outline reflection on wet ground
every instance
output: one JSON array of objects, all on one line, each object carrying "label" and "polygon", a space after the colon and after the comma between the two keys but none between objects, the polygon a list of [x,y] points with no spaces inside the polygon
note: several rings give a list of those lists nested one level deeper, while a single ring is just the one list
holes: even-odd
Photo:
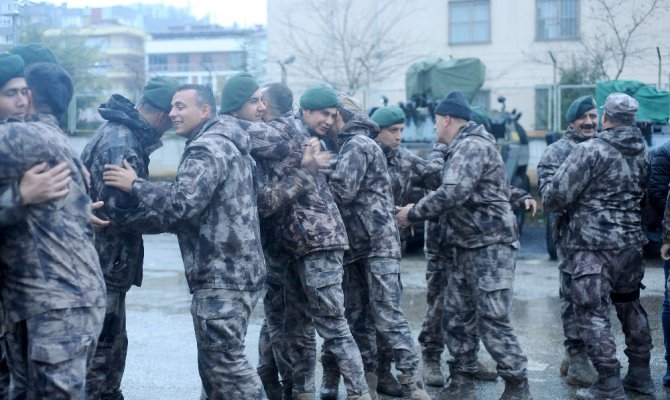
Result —
[{"label": "reflection on wet ground", "polygon": [[[190,296],[185,280],[178,245],[174,236],[168,235],[145,236],[145,264],[144,283],[141,288],[133,288],[128,295],[128,313],[129,355],[122,389],[127,400],[154,399],[198,399],[200,392],[200,383],[197,369],[196,350],[190,313]],[[574,389],[565,384],[558,371],[560,361],[563,357],[562,332],[559,315],[557,276],[555,262],[549,260],[542,246],[543,226],[527,226],[522,237],[525,248],[520,253],[516,274],[513,322],[522,346],[529,360],[528,366],[532,393],[535,399],[574,399]],[[649,316],[655,345],[652,356],[652,374],[657,386],[656,398],[666,398],[666,390],[658,383],[665,372],[664,350],[659,318],[663,297],[663,271],[658,261],[651,261],[648,266],[644,282],[647,288],[643,293],[642,300]],[[403,262],[403,308],[416,337],[419,331],[425,308],[425,262],[421,254],[406,256]],[[247,335],[246,352],[253,366],[257,361],[257,344],[263,307],[259,304],[253,314]],[[497,399],[505,386],[500,379],[496,382],[477,384],[477,399]],[[612,312],[613,330],[616,334],[619,357],[624,373],[627,367],[620,325]],[[493,368],[493,362],[483,348],[479,356]],[[436,395],[438,388],[429,388],[430,393]],[[341,398],[344,399],[344,387],[340,386]],[[321,379],[318,365],[317,379]]]}]

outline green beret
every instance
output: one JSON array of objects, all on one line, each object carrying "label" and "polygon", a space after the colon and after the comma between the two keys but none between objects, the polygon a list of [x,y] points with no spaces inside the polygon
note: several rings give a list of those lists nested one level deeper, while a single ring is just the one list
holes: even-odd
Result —
[{"label": "green beret", "polygon": [[314,110],[326,108],[334,108],[338,106],[339,102],[338,96],[335,90],[329,84],[318,84],[307,89],[301,97],[300,100],[300,107],[307,109]]},{"label": "green beret", "polygon": [[146,101],[158,109],[168,112],[171,110],[171,101],[179,86],[179,82],[172,78],[163,76],[157,76],[152,78],[151,78],[143,88],[143,96]]},{"label": "green beret", "polygon": [[398,107],[393,106],[387,107],[377,108],[371,116],[372,121],[378,124],[380,128],[383,128],[391,125],[403,123],[405,122],[405,115],[402,109]]},{"label": "green beret", "polygon": [[579,118],[583,114],[589,110],[597,108],[596,102],[593,96],[588,95],[580,97],[571,103],[565,115],[567,122],[572,122]]},{"label": "green beret", "polygon": [[0,87],[4,86],[8,81],[14,78],[19,77],[24,77],[23,72],[25,65],[24,61],[20,56],[7,53],[2,53],[0,56]]},{"label": "green beret", "polygon": [[19,45],[11,49],[11,53],[20,56],[24,61],[26,66],[38,62],[48,62],[58,64],[57,60],[51,49],[45,46],[35,43],[28,43],[23,45]]},{"label": "green beret", "polygon": [[221,106],[220,113],[225,114],[240,109],[251,97],[255,91],[259,90],[259,85],[253,77],[247,73],[242,72],[234,75],[226,80],[221,93]]}]

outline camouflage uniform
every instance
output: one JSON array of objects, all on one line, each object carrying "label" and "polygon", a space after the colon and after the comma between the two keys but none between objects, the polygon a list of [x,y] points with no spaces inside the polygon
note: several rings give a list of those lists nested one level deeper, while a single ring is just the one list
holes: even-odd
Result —
[{"label": "camouflage uniform", "polygon": [[[574,307],[566,290],[570,287],[571,276],[565,255],[566,251],[566,240],[568,212],[556,211],[554,223],[555,240],[558,259],[559,281],[559,298],[561,309],[561,317],[565,338],[564,345],[569,355],[586,352],[584,343],[580,335],[575,318]],[[539,191],[542,197],[552,178],[562,163],[568,156],[575,146],[590,138],[580,134],[569,128],[561,139],[547,147],[540,160],[537,167],[538,185]]]},{"label": "camouflage uniform", "polygon": [[25,217],[0,233],[0,253],[2,302],[7,330],[5,341],[12,382],[9,398],[40,398],[57,399],[84,398],[86,371],[91,361],[102,324],[105,304],[104,280],[93,244],[93,230],[90,224],[90,202],[84,177],[84,168],[53,116],[40,114],[36,122],[4,124],[0,135],[0,186],[16,182],[28,168],[47,160],[52,167],[61,161],[67,161],[72,172],[68,196],[25,208]]},{"label": "camouflage uniform", "polygon": [[[285,272],[284,300],[286,304],[285,329],[284,333],[288,346],[293,372],[293,394],[314,393],[314,373],[316,361],[315,329],[324,340],[323,346],[339,366],[349,395],[360,395],[368,391],[364,377],[363,366],[358,349],[345,318],[344,297],[342,290],[342,253],[348,246],[346,231],[339,212],[323,175],[317,175],[314,179],[314,187],[307,188],[273,216],[274,240],[278,247],[277,251],[288,259]],[[307,128],[301,121],[284,115],[272,121],[270,125],[287,135],[297,157],[289,157],[288,166],[297,169],[300,164],[303,147],[309,145]],[[276,163],[271,174],[279,178],[291,170],[279,167],[284,163]]]},{"label": "camouflage uniform", "polygon": [[[439,186],[441,177],[440,172],[442,170],[446,146],[437,144],[429,160],[425,160],[405,148],[390,149],[388,146],[380,145],[387,157],[387,165],[390,177],[394,201],[394,205],[400,207],[409,203],[413,188],[417,187],[428,189]],[[437,299],[441,290],[444,276],[438,269],[432,268],[437,265],[429,260],[426,278],[428,285],[427,297],[428,307],[424,325],[425,326],[430,313],[437,310],[440,314],[429,320],[437,322],[437,326],[431,326],[431,328],[437,328],[436,335],[431,335],[423,330],[419,336],[419,341],[423,348],[425,343],[439,340],[440,349],[436,358],[438,361],[443,347],[441,336],[441,304],[439,310],[435,309]],[[378,347],[379,365],[389,364],[392,354],[392,350]],[[400,229],[401,241],[406,240],[411,233],[410,229]],[[439,237],[439,227],[437,232],[433,232]],[[426,242],[434,240],[426,238]],[[377,338],[381,340],[378,333]]]},{"label": "camouflage uniform", "polygon": [[236,124],[213,118],[204,122],[200,129],[187,142],[178,169],[175,183],[150,182],[140,178],[133,183],[132,196],[155,213],[180,221],[177,233],[185,269],[186,278],[193,297],[191,308],[198,349],[199,370],[205,393],[210,399],[231,398],[257,399],[261,390],[257,375],[244,355],[243,345],[250,314],[260,296],[265,276],[265,266],[261,246],[253,178],[253,161],[249,155],[250,141],[248,134]]},{"label": "camouflage uniform", "polygon": [[614,303],[626,338],[626,354],[631,362],[647,359],[647,366],[652,345],[647,316],[639,301],[639,292],[644,272],[642,248],[647,239],[642,231],[640,206],[650,173],[650,158],[639,129],[629,126],[620,126],[596,134],[594,138],[576,146],[544,188],[542,195],[543,207],[553,210],[571,210],[566,233],[567,265],[572,278],[566,291],[574,304],[577,324],[591,361],[600,374],[618,373],[619,369],[614,339],[610,330],[609,313],[610,302]]},{"label": "camouflage uniform", "polygon": [[140,178],[148,179],[149,154],[162,146],[159,134],[155,132],[141,116],[132,103],[121,95],[113,95],[106,104],[102,104],[97,111],[107,122],[97,130],[83,151],[81,158],[91,174],[91,185],[90,196],[93,201],[104,201],[104,206],[96,212],[103,219],[111,221],[110,226],[96,232],[95,245],[103,272],[107,290],[107,305],[105,319],[92,365],[87,376],[87,398],[92,400],[103,399],[124,399],[120,389],[126,359],[128,342],[126,329],[125,306],[126,293],[132,285],[142,286],[143,245],[142,233],[152,231],[145,221],[137,220],[132,223],[118,223],[126,216],[136,211],[138,204],[130,195],[103,183],[104,164],[123,165],[123,160],[127,160]]},{"label": "camouflage uniform", "polygon": [[365,371],[374,374],[377,366],[376,343],[375,337],[377,332],[381,334],[384,344],[392,348],[397,369],[406,375],[417,376],[419,362],[416,346],[409,327],[400,307],[401,288],[400,281],[400,247],[398,230],[396,225],[393,199],[389,190],[391,183],[384,154],[380,148],[368,135],[379,127],[362,114],[355,114],[336,137],[340,150],[336,167],[330,177],[330,187],[346,226],[350,249],[344,255],[344,279],[343,284],[347,319],[362,355]]},{"label": "camouflage uniform", "polygon": [[508,382],[527,380],[527,361],[513,332],[509,316],[516,255],[518,247],[516,220],[510,206],[510,193],[506,178],[505,166],[497,150],[495,139],[481,126],[469,122],[455,137],[449,148],[449,155],[445,162],[441,186],[416,204],[408,213],[408,219],[413,222],[439,217],[445,243],[452,252],[448,256],[453,261],[448,272],[448,285],[445,293],[444,332],[445,341],[454,359],[450,362],[452,370],[470,377],[476,370],[476,353],[479,335],[497,364],[499,375]]}]

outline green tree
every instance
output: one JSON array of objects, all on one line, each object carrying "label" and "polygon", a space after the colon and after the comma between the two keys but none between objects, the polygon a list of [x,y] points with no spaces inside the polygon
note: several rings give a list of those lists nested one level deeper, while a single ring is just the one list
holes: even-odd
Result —
[{"label": "green tree", "polygon": [[76,30],[72,28],[63,30],[59,32],[46,34],[46,27],[36,24],[22,25],[18,44],[37,43],[49,47],[54,53],[59,63],[72,77],[76,94],[82,94],[89,93],[98,94],[102,92],[109,86],[104,73],[104,55],[99,48],[86,43],[86,38],[76,34]]}]

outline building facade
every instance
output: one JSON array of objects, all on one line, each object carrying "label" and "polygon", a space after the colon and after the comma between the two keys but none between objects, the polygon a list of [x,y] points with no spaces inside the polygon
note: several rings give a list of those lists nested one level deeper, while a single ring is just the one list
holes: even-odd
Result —
[{"label": "building facade", "polygon": [[[406,52],[390,60],[399,66],[393,71],[378,76],[372,71],[370,81],[355,94],[369,107],[378,105],[381,97],[386,96],[392,104],[405,100],[405,72],[412,63],[422,57],[458,58],[477,57],[486,64],[486,80],[475,102],[495,109],[497,96],[506,96],[508,108],[515,108],[523,112],[522,123],[531,130],[551,129],[556,119],[563,119],[554,111],[552,88],[561,81],[564,71],[573,71],[592,64],[594,57],[587,49],[603,49],[615,38],[614,25],[622,34],[628,31],[650,0],[635,0],[624,2],[612,0],[417,0],[410,2],[391,0],[339,0],[336,7],[347,6],[352,29],[361,28],[351,22],[357,18],[379,28],[379,37],[368,34],[360,40],[374,39],[372,45],[378,47],[371,58],[357,61],[366,66],[390,62],[379,56],[393,42],[404,45]],[[271,78],[278,79],[281,72],[275,61],[295,52],[290,38],[290,25],[306,27],[315,34],[302,38],[304,44],[317,48],[333,24],[327,21],[328,15],[337,20],[337,12],[319,13],[319,8],[330,3],[320,0],[301,1],[293,0],[268,0],[268,71]],[[664,23],[670,16],[667,2],[662,2],[652,15],[634,30],[625,67],[618,78],[640,81],[667,89],[670,81],[670,25]],[[299,64],[311,62],[297,57],[295,63],[287,68],[288,83],[299,93],[313,82],[305,79]],[[603,69],[609,79],[617,75],[616,51],[603,52],[607,59]],[[607,17],[603,6],[612,6],[614,24],[601,21]],[[331,41],[320,45],[325,48],[343,44]]]}]

